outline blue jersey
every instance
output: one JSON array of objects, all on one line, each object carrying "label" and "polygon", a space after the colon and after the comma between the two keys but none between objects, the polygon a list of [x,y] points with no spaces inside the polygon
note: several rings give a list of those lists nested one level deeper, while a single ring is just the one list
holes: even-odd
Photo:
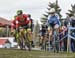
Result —
[{"label": "blue jersey", "polygon": [[58,16],[55,15],[48,18],[48,24],[52,27],[54,27],[55,24],[61,25],[59,20]]}]

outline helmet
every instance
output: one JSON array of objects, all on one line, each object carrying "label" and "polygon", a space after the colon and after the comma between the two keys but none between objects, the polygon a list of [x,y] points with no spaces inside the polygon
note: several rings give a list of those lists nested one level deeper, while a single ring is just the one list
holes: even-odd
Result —
[{"label": "helmet", "polygon": [[21,15],[23,13],[22,10],[18,10],[17,13],[17,15]]},{"label": "helmet", "polygon": [[51,8],[49,12],[51,13],[55,13],[55,9],[53,8]]},{"label": "helmet", "polygon": [[31,17],[30,13],[29,15],[28,13],[28,17]]}]

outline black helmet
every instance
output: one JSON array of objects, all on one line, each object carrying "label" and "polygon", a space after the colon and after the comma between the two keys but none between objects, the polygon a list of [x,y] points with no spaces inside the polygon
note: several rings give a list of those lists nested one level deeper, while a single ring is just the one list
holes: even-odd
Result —
[{"label": "black helmet", "polygon": [[21,15],[23,13],[22,10],[18,10],[17,13],[17,15]]},{"label": "black helmet", "polygon": [[29,15],[28,13],[28,17],[31,17],[30,13]]}]

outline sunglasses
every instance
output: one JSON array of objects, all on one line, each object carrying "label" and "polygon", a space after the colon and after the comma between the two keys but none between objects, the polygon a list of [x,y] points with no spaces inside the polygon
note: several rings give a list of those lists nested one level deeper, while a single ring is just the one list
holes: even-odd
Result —
[{"label": "sunglasses", "polygon": [[54,12],[53,12],[49,14],[54,14]]}]

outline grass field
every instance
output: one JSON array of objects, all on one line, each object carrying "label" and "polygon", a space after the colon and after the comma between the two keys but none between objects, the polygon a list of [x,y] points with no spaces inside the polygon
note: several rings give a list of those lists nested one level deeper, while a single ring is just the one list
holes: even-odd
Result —
[{"label": "grass field", "polygon": [[46,51],[27,51],[23,50],[9,49],[0,49],[0,58],[75,58],[75,53],[68,53],[64,52],[63,54],[63,52],[59,53],[55,53]]}]

